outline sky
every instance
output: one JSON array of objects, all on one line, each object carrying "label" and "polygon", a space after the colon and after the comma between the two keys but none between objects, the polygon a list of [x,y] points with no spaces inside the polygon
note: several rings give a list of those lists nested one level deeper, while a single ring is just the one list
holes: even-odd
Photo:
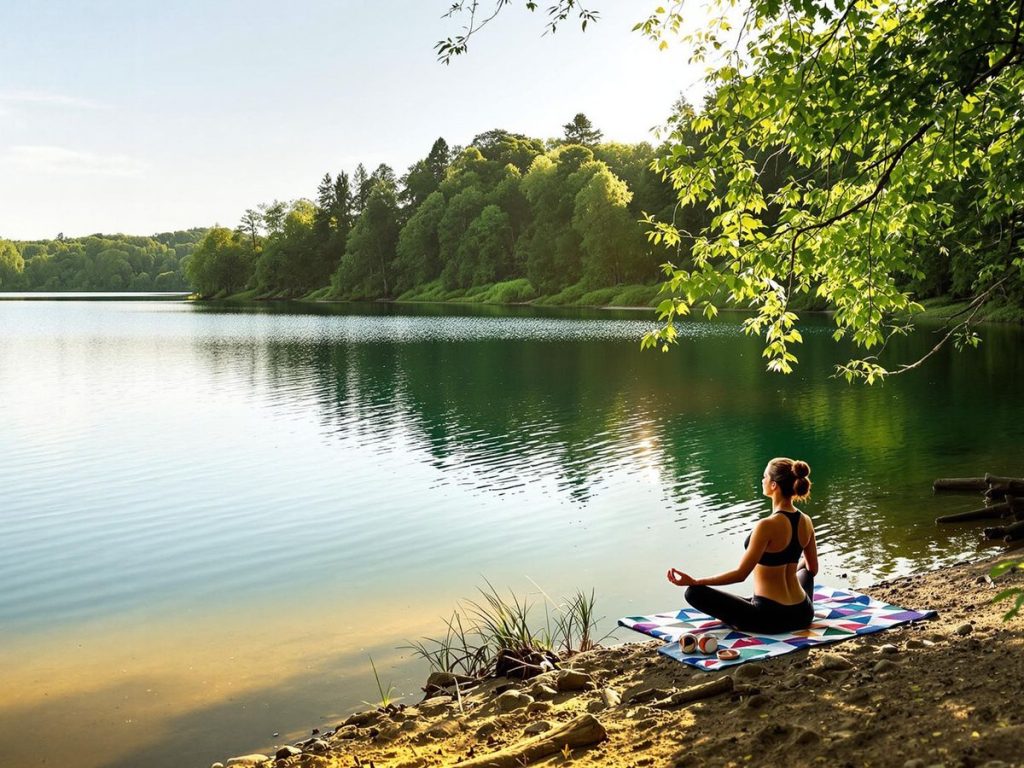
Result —
[{"label": "sky", "polygon": [[275,0],[21,0],[0,3],[4,44],[0,49],[0,237],[22,240],[116,232],[144,234],[218,224],[234,227],[245,209],[272,200],[314,196],[323,174],[387,163],[400,175],[442,136],[451,144],[468,144],[476,134],[496,127],[543,138],[561,136],[562,126],[583,111],[610,141],[648,141],[681,92],[695,103],[701,98],[703,68],[689,63],[681,44],[662,50],[630,29],[657,5],[647,0],[591,0],[601,19],[582,33],[578,23],[566,23],[553,35],[545,33],[545,2],[532,14],[517,0],[472,39],[469,52],[446,66],[437,62],[433,44],[459,32],[460,22],[442,18],[450,0],[308,0],[291,8]]}]

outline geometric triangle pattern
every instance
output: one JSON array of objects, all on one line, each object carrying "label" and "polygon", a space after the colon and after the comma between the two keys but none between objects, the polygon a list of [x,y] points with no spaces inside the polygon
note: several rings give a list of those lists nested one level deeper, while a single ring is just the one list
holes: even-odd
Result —
[{"label": "geometric triangle pattern", "polygon": [[[706,671],[713,671],[751,661],[780,655],[803,648],[835,642],[866,634],[878,632],[907,623],[934,618],[936,611],[915,611],[879,602],[866,595],[849,590],[840,590],[821,585],[814,585],[814,619],[808,628],[776,635],[761,635],[739,631],[708,615],[689,607],[678,610],[644,616],[625,617],[618,620],[619,625],[664,641],[666,645],[659,649],[661,654]],[[716,636],[719,649],[735,649],[740,657],[734,660],[720,660],[715,655],[683,654],[678,641],[685,634]]]}]

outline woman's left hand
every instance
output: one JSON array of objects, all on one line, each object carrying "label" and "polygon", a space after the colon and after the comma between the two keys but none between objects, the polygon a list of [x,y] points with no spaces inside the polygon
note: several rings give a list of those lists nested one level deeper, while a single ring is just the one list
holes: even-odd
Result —
[{"label": "woman's left hand", "polygon": [[678,586],[682,586],[686,587],[696,585],[696,580],[687,574],[674,568],[670,568],[667,573],[667,577],[670,582]]}]

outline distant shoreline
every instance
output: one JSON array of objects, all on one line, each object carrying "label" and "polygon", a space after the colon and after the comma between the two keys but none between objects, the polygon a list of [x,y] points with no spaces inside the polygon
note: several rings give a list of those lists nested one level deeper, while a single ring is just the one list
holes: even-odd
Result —
[{"label": "distant shoreline", "polygon": [[[200,299],[204,301],[291,301],[307,303],[367,305],[380,304],[403,306],[421,304],[451,306],[532,307],[543,309],[547,308],[570,309],[594,309],[614,311],[648,312],[654,314],[657,305],[576,304],[537,303],[537,300],[501,303],[458,300],[380,299],[355,300],[347,299],[309,298],[310,296],[290,298],[262,296],[258,297],[245,293],[223,297]],[[959,301],[944,296],[922,301],[925,311],[914,316],[914,320],[921,319],[932,321],[945,320],[960,313],[969,306],[969,301]],[[1024,307],[995,305],[988,311],[982,310],[979,322],[985,324],[1024,324]],[[718,307],[719,313],[753,314],[753,310],[730,306]],[[832,315],[834,310],[806,308],[793,310],[799,314]],[[695,310],[691,317],[697,317],[700,312]]]},{"label": "distant shoreline", "polygon": [[[338,299],[319,296],[320,290],[302,297],[259,296],[252,291],[223,296],[201,298],[192,291],[26,291],[0,292],[0,301],[85,300],[151,299],[182,298],[192,301],[220,303],[255,302],[292,302],[313,304],[390,305],[400,306],[427,305],[450,306],[529,307],[541,309],[583,309],[634,312],[655,314],[656,305],[587,304],[575,303],[543,303],[547,297],[521,302],[488,302],[458,299],[450,300],[422,299]],[[955,317],[969,307],[969,302],[955,300],[948,297],[937,297],[922,302],[926,310],[914,316],[914,320],[941,321]],[[983,324],[1024,325],[1024,307],[997,304],[983,309],[977,322]],[[831,315],[833,310],[821,309],[796,309],[797,314]],[[728,306],[717,309],[721,313],[751,314],[752,310]]]}]

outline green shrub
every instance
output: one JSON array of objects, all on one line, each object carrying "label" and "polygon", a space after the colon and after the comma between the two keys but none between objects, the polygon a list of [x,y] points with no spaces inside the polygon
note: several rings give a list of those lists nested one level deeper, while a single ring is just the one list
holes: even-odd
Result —
[{"label": "green shrub", "polygon": [[329,297],[333,290],[331,286],[327,286],[313,291],[302,297],[302,300],[309,301],[323,300]]},{"label": "green shrub", "polygon": [[493,304],[508,304],[528,302],[536,297],[536,290],[527,278],[521,278],[495,284],[490,288],[484,301]]},{"label": "green shrub", "polygon": [[251,289],[243,291],[228,296],[227,299],[237,301],[250,301],[258,298],[258,291],[255,289]]},{"label": "green shrub", "polygon": [[626,307],[655,307],[659,300],[659,285],[631,285],[623,287],[617,295],[612,299],[611,304],[615,306]]},{"label": "green shrub", "polygon": [[565,288],[556,294],[538,299],[535,303],[539,305],[552,306],[570,306],[576,304],[580,298],[584,295],[586,289],[578,283]]},{"label": "green shrub", "polygon": [[[1005,600],[1009,600],[1012,604],[1003,618],[1005,622],[1017,617],[1024,606],[1024,588],[1018,587],[1010,587],[1000,591],[992,599],[993,603]],[[993,582],[997,580],[1006,573],[1016,570],[1024,570],[1024,563],[1011,561],[1000,563],[990,570],[989,577]]]},{"label": "green shrub", "polygon": [[990,322],[1024,324],[1024,308],[1003,302],[1002,304],[986,308],[983,312],[983,321]]},{"label": "green shrub", "polygon": [[584,294],[580,299],[575,302],[577,306],[605,306],[609,305],[620,289],[619,287],[609,287],[607,288],[602,288],[590,291]]}]

